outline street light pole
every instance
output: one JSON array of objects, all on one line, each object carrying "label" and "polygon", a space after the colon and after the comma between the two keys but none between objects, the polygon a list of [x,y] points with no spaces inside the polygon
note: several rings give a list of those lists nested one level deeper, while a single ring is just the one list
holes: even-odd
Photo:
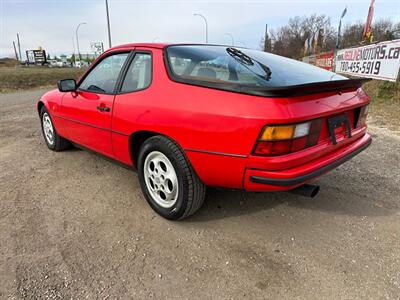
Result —
[{"label": "street light pole", "polygon": [[198,16],[202,18],[204,20],[206,29],[205,34],[206,40],[206,44],[208,44],[208,24],[206,18],[201,14],[193,14],[194,16]]},{"label": "street light pole", "polygon": [[106,8],[107,22],[108,32],[109,48],[113,47],[112,46],[111,39],[110,24],[109,15],[108,0],[104,1],[106,2]]},{"label": "street light pole", "polygon": [[79,46],[78,31],[80,26],[83,25],[88,24],[85,22],[81,22],[83,23],[79,23],[76,29],[76,35],[77,45],[77,49],[78,53],[79,61],[81,61],[81,56]]},{"label": "street light pole", "polygon": [[231,35],[233,34],[227,33],[224,34],[227,35],[231,38],[231,43],[233,47],[235,45],[233,36]]}]

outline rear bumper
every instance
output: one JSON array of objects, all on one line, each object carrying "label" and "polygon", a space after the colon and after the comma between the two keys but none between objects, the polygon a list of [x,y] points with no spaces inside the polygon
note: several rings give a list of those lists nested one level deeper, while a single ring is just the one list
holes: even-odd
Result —
[{"label": "rear bumper", "polygon": [[365,134],[364,136],[353,142],[317,159],[296,167],[282,170],[273,170],[273,171],[253,169],[247,169],[245,173],[244,184],[244,188],[249,191],[279,191],[292,189],[318,177],[332,170],[355,156],[364,150],[370,145],[372,141],[369,134]]}]

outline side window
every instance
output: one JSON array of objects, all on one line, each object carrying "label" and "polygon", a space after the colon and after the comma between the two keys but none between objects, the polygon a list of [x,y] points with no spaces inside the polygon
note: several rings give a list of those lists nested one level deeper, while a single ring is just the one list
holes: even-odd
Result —
[{"label": "side window", "polygon": [[116,85],[119,74],[129,54],[130,53],[121,53],[106,57],[88,74],[80,85],[79,89],[93,92],[98,93],[106,93],[108,94],[113,93]]},{"label": "side window", "polygon": [[121,92],[131,92],[147,88],[151,84],[152,72],[151,55],[147,53],[136,53],[128,69],[123,83],[121,88]]}]

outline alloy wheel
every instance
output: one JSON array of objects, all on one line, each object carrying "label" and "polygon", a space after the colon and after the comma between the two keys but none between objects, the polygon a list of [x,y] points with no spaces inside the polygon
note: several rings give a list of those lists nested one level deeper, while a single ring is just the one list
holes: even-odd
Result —
[{"label": "alloy wheel", "polygon": [[162,153],[158,151],[153,151],[148,154],[145,160],[144,167],[144,177],[148,191],[155,202],[163,208],[171,208],[177,201],[179,192],[178,179],[177,175],[173,166],[169,159]]},{"label": "alloy wheel", "polygon": [[43,129],[44,135],[48,144],[53,145],[54,143],[55,136],[54,133],[54,128],[52,122],[48,113],[46,111],[43,115],[42,119]]}]

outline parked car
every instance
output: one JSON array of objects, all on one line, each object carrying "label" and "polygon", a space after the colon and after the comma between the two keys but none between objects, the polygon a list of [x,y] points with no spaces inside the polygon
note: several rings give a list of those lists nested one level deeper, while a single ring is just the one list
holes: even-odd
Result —
[{"label": "parked car", "polygon": [[67,67],[68,66],[68,62],[66,61],[57,61],[56,64],[57,67]]},{"label": "parked car", "polygon": [[88,67],[89,63],[85,61],[76,61],[74,65],[75,65],[76,68],[84,68]]},{"label": "parked car", "polygon": [[47,61],[49,65],[49,67],[57,67],[58,65],[58,64],[57,60],[56,60],[52,59],[54,60],[49,60]]},{"label": "parked car", "polygon": [[319,188],[308,183],[355,156],[370,145],[371,137],[366,131],[367,106],[370,99],[361,87],[365,80],[348,78],[298,61],[255,50],[209,45],[129,44],[112,48],[101,55],[76,83],[73,79],[60,80],[58,88],[43,95],[37,104],[45,142],[50,150],[61,151],[73,144],[99,153],[136,169],[144,196],[155,211],[167,219],[182,219],[196,212],[203,204],[206,186],[255,191],[289,191],[308,196],[315,196]]}]

